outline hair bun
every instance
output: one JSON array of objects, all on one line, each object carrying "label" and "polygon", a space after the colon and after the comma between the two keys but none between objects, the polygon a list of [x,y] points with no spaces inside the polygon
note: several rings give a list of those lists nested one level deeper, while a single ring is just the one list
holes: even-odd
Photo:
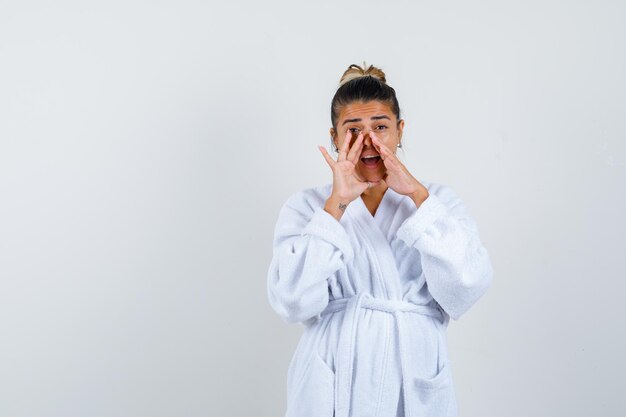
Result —
[{"label": "hair bun", "polygon": [[355,64],[350,65],[344,73],[341,78],[339,84],[341,86],[346,83],[352,80],[362,77],[367,76],[371,76],[381,81],[386,84],[386,80],[385,73],[380,69],[371,65],[368,68],[364,60],[363,67]]}]

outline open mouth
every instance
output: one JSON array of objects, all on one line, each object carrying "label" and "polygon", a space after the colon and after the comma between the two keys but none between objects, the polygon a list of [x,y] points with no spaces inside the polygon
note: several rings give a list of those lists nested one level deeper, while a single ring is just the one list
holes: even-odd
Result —
[{"label": "open mouth", "polygon": [[376,167],[381,159],[381,157],[379,156],[375,156],[371,157],[367,157],[361,158],[360,159],[365,166],[370,167]]}]

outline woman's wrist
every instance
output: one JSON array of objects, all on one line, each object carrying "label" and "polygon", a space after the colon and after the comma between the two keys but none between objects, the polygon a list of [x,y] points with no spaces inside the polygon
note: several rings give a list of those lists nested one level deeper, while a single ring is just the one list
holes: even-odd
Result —
[{"label": "woman's wrist", "polygon": [[325,212],[326,211],[334,217],[338,221],[340,220],[349,202],[347,199],[341,198],[331,194],[331,196],[327,199],[324,208]]},{"label": "woman's wrist", "polygon": [[418,208],[419,208],[422,203],[428,198],[429,194],[428,190],[426,188],[418,190],[415,192],[410,194],[409,196],[413,201]]}]

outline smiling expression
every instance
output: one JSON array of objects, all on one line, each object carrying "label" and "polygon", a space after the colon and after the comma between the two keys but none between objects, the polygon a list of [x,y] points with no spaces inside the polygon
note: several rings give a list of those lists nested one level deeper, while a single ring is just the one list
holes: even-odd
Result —
[{"label": "smiling expression", "polygon": [[383,162],[379,157],[375,166],[367,166],[363,160],[363,156],[379,155],[378,150],[374,147],[369,132],[374,132],[377,137],[394,153],[401,138],[405,120],[398,120],[386,103],[376,101],[361,102],[357,101],[344,106],[340,112],[337,123],[337,130],[330,128],[330,134],[336,146],[340,149],[349,130],[352,134],[351,147],[360,132],[364,134],[363,143],[360,159],[356,166],[357,174],[366,181],[377,181],[383,178],[386,168]]}]

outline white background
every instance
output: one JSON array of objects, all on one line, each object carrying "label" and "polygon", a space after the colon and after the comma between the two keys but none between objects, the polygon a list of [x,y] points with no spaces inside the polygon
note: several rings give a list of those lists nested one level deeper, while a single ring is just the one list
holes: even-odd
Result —
[{"label": "white background", "polygon": [[625,139],[626,7],[622,1],[559,1],[251,2],[127,1],[93,2],[0,1],[0,417],[45,416],[279,416],[284,414],[287,366],[303,328],[283,323],[266,302],[266,277],[277,210],[293,191],[330,182],[331,173],[316,145],[329,147],[330,102],[342,73],[351,63],[380,66],[397,92],[406,126],[400,158],[416,177],[449,185],[460,195],[474,216],[495,268],[494,284],[482,300],[449,328],[449,343],[461,416],[624,416],[625,333],[624,263],[626,144]]}]

